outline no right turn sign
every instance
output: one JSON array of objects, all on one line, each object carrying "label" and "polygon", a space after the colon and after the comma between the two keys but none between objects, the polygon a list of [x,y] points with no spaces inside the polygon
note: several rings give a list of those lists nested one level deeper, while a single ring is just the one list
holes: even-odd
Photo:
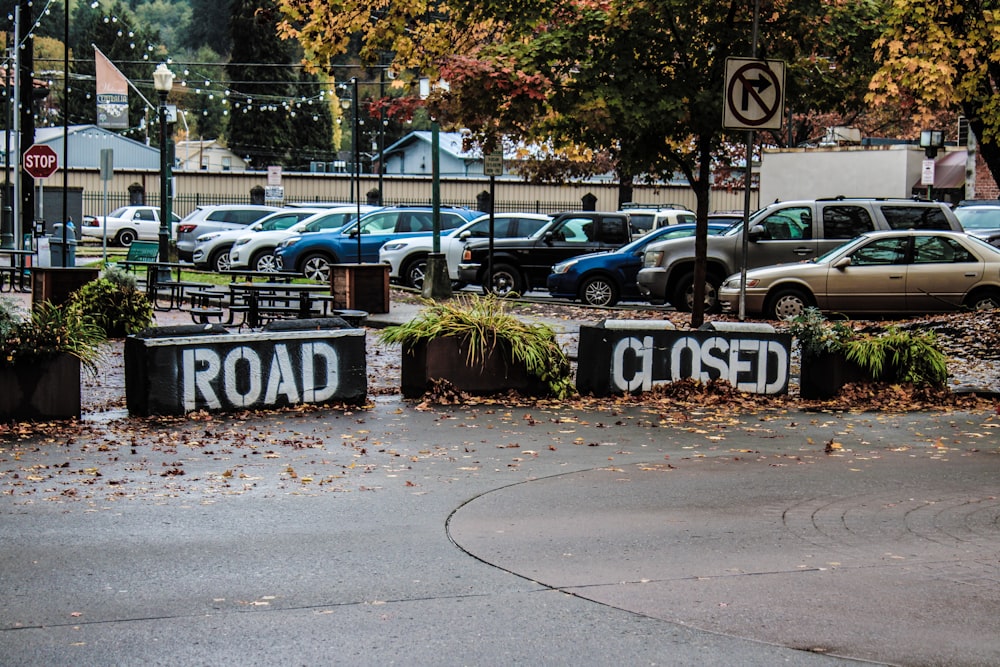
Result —
[{"label": "no right turn sign", "polygon": [[782,111],[784,104],[784,89],[785,65],[783,61],[736,58],[727,58],[726,66],[725,101],[723,127],[727,129],[780,129],[782,120]]}]

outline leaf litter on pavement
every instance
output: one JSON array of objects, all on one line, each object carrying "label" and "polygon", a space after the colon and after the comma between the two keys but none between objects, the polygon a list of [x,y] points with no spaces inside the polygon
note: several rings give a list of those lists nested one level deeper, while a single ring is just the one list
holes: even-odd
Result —
[{"label": "leaf litter on pavement", "polygon": [[[440,381],[419,401],[402,401],[391,416],[400,432],[390,437],[369,426],[373,406],[301,406],[220,415],[199,411],[181,417],[0,424],[0,495],[13,496],[16,503],[85,501],[88,507],[109,507],[115,501],[145,499],[162,502],[175,497],[208,504],[233,495],[375,492],[395,484],[417,495],[429,492],[424,464],[448,463],[448,472],[431,479],[477,474],[486,467],[517,473],[529,462],[560,456],[576,447],[599,448],[611,472],[624,460],[649,456],[641,448],[625,447],[616,439],[614,430],[627,425],[649,430],[668,452],[658,462],[642,458],[644,472],[669,473],[684,461],[742,462],[764,457],[775,467],[798,465],[821,458],[841,459],[849,465],[893,452],[910,455],[917,450],[945,463],[954,450],[967,451],[969,447],[911,432],[910,439],[887,446],[857,437],[838,415],[867,413],[874,422],[906,411],[963,412],[978,420],[955,433],[956,439],[981,440],[985,449],[996,449],[1000,405],[995,398],[908,386],[867,383],[847,385],[837,397],[824,401],[803,401],[795,394],[767,396],[738,392],[725,381],[701,383],[685,379],[637,396],[585,397],[558,401],[517,395],[469,396]],[[1000,364],[1000,318],[992,312],[917,318],[896,324],[935,330],[952,365],[971,376],[968,368],[986,367],[987,380],[1000,384],[995,368]],[[399,351],[369,345],[369,397],[398,395]],[[84,384],[88,412],[124,408],[124,368],[118,367]],[[427,413],[465,435],[450,442],[407,442],[406,417],[412,409]],[[592,308],[522,304],[519,312],[576,322],[599,319]],[[765,456],[750,448],[729,446],[735,429],[765,440],[788,439],[795,451]],[[682,329],[684,316],[668,312],[627,310],[606,317],[674,319]],[[798,433],[804,424],[831,432],[825,439],[807,438]],[[503,430],[502,437],[475,437],[483,429]],[[855,321],[859,328],[886,324]],[[484,441],[499,442],[487,451]]]}]

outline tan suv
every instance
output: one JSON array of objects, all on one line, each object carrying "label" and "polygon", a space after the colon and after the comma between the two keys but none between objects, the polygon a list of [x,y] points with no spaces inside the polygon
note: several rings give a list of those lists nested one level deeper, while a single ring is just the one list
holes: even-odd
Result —
[{"label": "tan suv", "polygon": [[[926,229],[962,231],[961,225],[947,205],[937,202],[903,199],[839,198],[774,203],[754,213],[750,219],[747,268],[802,261],[816,257],[865,232],[902,229]],[[639,291],[653,303],[670,303],[680,311],[690,311],[692,304],[695,255],[695,237],[655,242],[646,247],[642,268],[637,277]],[[707,237],[705,307],[708,312],[718,310],[717,290],[724,280],[741,269],[743,224],[737,224],[725,234]]]}]

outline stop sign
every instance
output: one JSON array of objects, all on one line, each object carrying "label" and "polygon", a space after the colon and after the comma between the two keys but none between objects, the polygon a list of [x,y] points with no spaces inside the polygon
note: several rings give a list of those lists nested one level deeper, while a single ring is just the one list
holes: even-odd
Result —
[{"label": "stop sign", "polygon": [[23,158],[23,167],[25,172],[35,179],[42,179],[51,177],[58,170],[58,156],[52,148],[46,145],[40,144],[34,144],[25,151]]}]

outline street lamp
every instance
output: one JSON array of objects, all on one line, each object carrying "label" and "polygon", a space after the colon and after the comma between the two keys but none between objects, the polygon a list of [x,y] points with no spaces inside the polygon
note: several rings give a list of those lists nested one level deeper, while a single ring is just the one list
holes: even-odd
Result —
[{"label": "street lamp", "polygon": [[919,143],[920,147],[924,149],[925,156],[922,167],[922,176],[921,183],[927,186],[927,198],[932,200],[932,189],[935,178],[935,159],[939,149],[943,148],[944,144],[944,133],[940,130],[921,130]]},{"label": "street lamp", "polygon": [[160,221],[158,237],[159,261],[164,262],[169,261],[169,246],[170,200],[168,195],[169,179],[169,170],[167,132],[167,107],[166,103],[168,94],[171,90],[175,74],[162,62],[157,67],[153,74],[154,86],[159,96],[159,105],[158,110],[160,129]]},{"label": "street lamp", "polygon": [[[436,117],[431,115],[432,204],[432,252],[428,254],[425,276],[422,288],[422,296],[427,299],[436,300],[444,300],[453,297],[446,256],[440,251],[441,224],[440,179],[440,168],[439,123]],[[419,92],[421,99],[425,100],[430,96],[431,83],[429,78],[419,78]]]}]

